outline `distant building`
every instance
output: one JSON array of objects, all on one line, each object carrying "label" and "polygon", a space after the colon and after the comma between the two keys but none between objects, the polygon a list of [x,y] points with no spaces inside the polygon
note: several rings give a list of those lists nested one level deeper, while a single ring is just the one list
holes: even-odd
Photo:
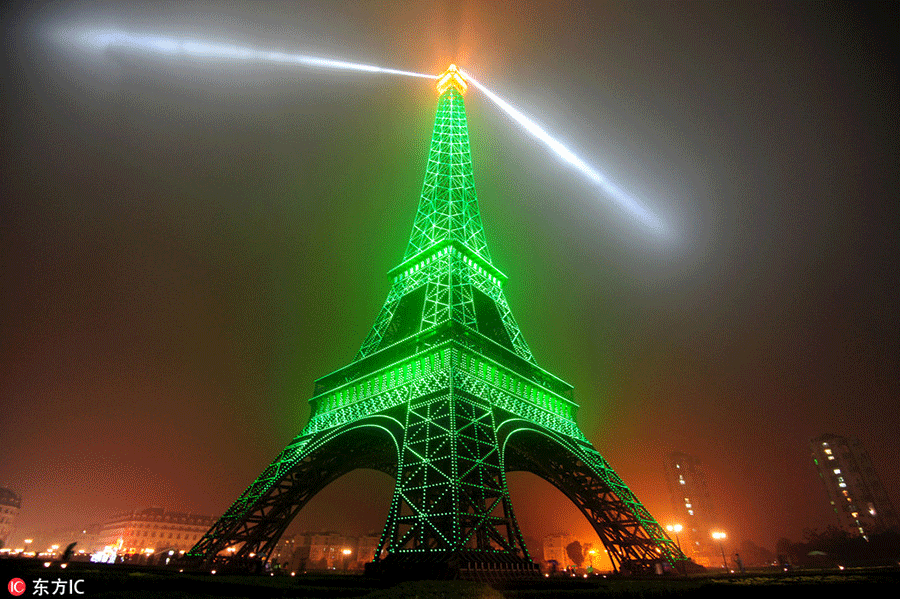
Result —
[{"label": "distant building", "polygon": [[832,507],[841,528],[854,536],[861,536],[867,539],[870,534],[900,528],[897,513],[878,477],[868,454],[859,440],[830,434],[826,434],[809,441],[812,457],[825,487]]},{"label": "distant building", "polygon": [[377,549],[381,539],[380,534],[372,533],[357,538],[357,546],[355,556],[358,570],[364,568],[365,564],[374,560]]},{"label": "distant building", "polygon": [[544,562],[548,564],[552,561],[556,562],[560,570],[565,570],[568,566],[573,565],[572,560],[569,556],[566,547],[577,539],[574,536],[566,534],[546,535],[543,540],[543,554]]},{"label": "distant building", "polygon": [[342,569],[344,557],[343,552],[351,549],[355,543],[355,538],[332,532],[309,534],[310,558],[311,567],[321,569]]},{"label": "distant building", "polygon": [[5,547],[10,537],[21,507],[21,496],[7,488],[0,487],[0,548]]},{"label": "distant building", "polygon": [[115,546],[119,553],[137,553],[171,551],[186,551],[193,547],[214,524],[217,520],[215,516],[200,515],[169,511],[162,508],[149,508],[139,511],[131,511],[118,514],[102,525],[98,541],[99,546]]},{"label": "distant building", "polygon": [[288,555],[282,552],[281,563],[292,571],[319,570],[362,570],[366,563],[373,561],[381,537],[374,533],[361,536],[348,536],[333,532],[306,532],[290,536],[290,542],[293,552],[289,560],[282,559]]},{"label": "distant building", "polygon": [[291,534],[284,534],[277,542],[269,558],[270,565],[277,565],[281,568],[286,568],[290,567],[293,557],[296,552],[297,548],[298,539],[297,535]]},{"label": "distant building", "polygon": [[[672,523],[662,522],[663,527],[669,524],[680,524],[683,528],[677,537],[685,555],[706,566],[718,550],[711,538],[712,531],[721,525],[710,494],[706,478],[700,462],[697,458],[680,452],[673,452],[666,457],[665,473],[672,503],[674,520]],[[669,536],[675,535],[670,531]]]}]

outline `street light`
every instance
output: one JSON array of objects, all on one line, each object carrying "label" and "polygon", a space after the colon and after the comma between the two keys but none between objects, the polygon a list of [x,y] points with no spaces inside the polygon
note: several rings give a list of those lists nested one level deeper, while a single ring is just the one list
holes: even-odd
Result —
[{"label": "street light", "polygon": [[683,530],[683,526],[680,524],[675,524],[673,525],[667,525],[666,530],[672,533],[674,533],[677,545],[680,552],[681,550],[680,542],[677,534]]},{"label": "street light", "polygon": [[727,573],[728,569],[727,562],[725,556],[723,547],[722,542],[726,537],[726,533],[718,531],[714,531],[712,534],[712,539],[718,540],[723,560],[723,566]]}]

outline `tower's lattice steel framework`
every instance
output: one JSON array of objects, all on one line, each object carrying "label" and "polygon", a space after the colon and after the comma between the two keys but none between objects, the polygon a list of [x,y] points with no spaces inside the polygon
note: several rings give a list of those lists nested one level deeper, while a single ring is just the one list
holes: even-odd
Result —
[{"label": "tower's lattice steel framework", "polygon": [[506,276],[493,265],[485,238],[476,196],[463,95],[465,83],[453,66],[439,81],[440,94],[422,194],[404,261],[389,273],[392,283],[386,302],[352,363],[316,381],[309,422],[187,555],[206,562],[225,559],[238,564],[266,559],[293,518],[316,493],[341,476],[360,467],[384,471],[397,481],[380,546],[373,557],[375,570],[454,575],[534,573],[535,569],[515,520],[505,473],[527,470],[552,483],[578,507],[594,527],[617,569],[644,570],[663,560],[673,565],[685,557],[578,428],[571,386],[537,366],[503,294]]}]

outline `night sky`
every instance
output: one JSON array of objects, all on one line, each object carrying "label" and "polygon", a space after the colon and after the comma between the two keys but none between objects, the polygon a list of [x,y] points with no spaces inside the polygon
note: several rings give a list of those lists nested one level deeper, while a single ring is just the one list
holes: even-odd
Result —
[{"label": "night sky", "polygon": [[[401,261],[418,204],[437,96],[429,80],[305,68],[89,53],[55,39],[59,27],[117,27],[130,31],[250,45],[436,74],[454,61],[531,116],[650,208],[673,232],[661,239],[535,142],[475,89],[466,98],[478,196],[493,261],[509,278],[505,294],[539,365],[575,385],[580,427],[660,522],[672,513],[662,467],[665,453],[678,450],[701,458],[729,539],[767,545],[831,524],[825,491],[809,458],[808,439],[827,432],[861,438],[896,506],[900,505],[898,253],[898,3],[860,10],[837,3],[692,2],[540,3],[512,8],[503,3],[201,3],[31,2],[3,9],[1,202],[2,342],[0,483],[23,494],[18,536],[40,529],[79,528],[122,510],[157,506],[219,516],[306,422],[313,381],[352,361],[390,288],[386,273]],[[388,476],[359,470],[326,489],[297,517],[297,528],[361,533],[382,527],[392,491]],[[511,480],[513,504],[527,537],[567,530],[588,535],[588,522],[553,488],[529,474]]]}]

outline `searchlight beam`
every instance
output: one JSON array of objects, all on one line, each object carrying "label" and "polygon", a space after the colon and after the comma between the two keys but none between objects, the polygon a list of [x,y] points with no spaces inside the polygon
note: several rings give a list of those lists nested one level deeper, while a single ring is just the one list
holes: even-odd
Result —
[{"label": "searchlight beam", "polygon": [[160,36],[135,34],[120,30],[84,30],[68,29],[60,33],[59,38],[63,42],[89,48],[101,52],[111,48],[133,49],[159,55],[184,56],[212,59],[228,59],[302,65],[311,67],[423,78],[437,80],[439,89],[454,85],[464,93],[470,82],[527,132],[546,146],[561,159],[597,186],[601,191],[648,227],[659,233],[666,232],[663,223],[636,199],[613,182],[604,174],[591,166],[522,112],[478,81],[474,76],[452,65],[442,74],[438,76],[339,60],[279,51],[257,49],[250,47]]}]

